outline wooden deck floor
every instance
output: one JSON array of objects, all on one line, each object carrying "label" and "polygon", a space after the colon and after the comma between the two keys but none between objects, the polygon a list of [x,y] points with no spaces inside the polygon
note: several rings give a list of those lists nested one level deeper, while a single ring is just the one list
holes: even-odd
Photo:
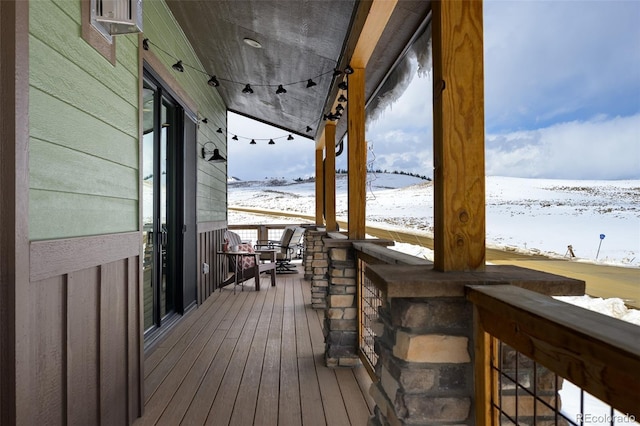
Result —
[{"label": "wooden deck floor", "polygon": [[368,394],[370,380],[363,367],[352,369],[330,369],[325,366],[323,356],[322,312],[310,308],[310,284],[299,274],[278,275],[277,287],[270,287],[266,278],[259,292],[254,291],[253,280],[248,281],[243,291],[233,294],[232,286],[215,293],[201,306],[186,317],[145,357],[145,415],[136,421],[135,425],[253,425],[366,425],[373,403]]}]

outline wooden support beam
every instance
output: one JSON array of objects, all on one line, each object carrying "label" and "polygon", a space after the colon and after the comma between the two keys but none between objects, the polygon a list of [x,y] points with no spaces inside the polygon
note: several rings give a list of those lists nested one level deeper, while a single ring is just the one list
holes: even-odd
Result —
[{"label": "wooden support beam", "polygon": [[485,269],[485,204],[483,46],[483,12],[482,1],[476,0],[446,1],[437,0],[432,3],[433,17],[433,40],[434,165],[434,243],[435,247],[434,268],[440,271],[470,271]]},{"label": "wooden support beam", "polygon": [[325,127],[324,131],[325,135],[325,144],[326,150],[325,154],[324,169],[325,218],[328,231],[335,231],[339,228],[337,227],[336,214],[336,169],[335,165],[336,161],[335,142],[336,126],[335,122],[328,122]]},{"label": "wooden support beam", "polygon": [[365,68],[354,68],[354,73],[349,75],[348,83],[348,146],[348,239],[365,239],[366,182],[366,163],[367,157],[365,135]]},{"label": "wooden support beam", "polygon": [[323,148],[319,149],[316,149],[315,154],[316,171],[315,186],[316,193],[315,195],[316,205],[316,209],[315,216],[316,220],[315,224],[319,226],[324,226],[324,212],[325,208],[324,203],[324,171],[323,152]]},{"label": "wooden support beam", "polygon": [[497,387],[492,380],[494,372],[491,367],[493,361],[495,363],[491,336],[485,331],[479,318],[478,308],[474,306],[474,355],[475,353],[474,366],[475,408],[476,415],[475,424],[478,426],[490,426],[498,423],[493,423],[492,415],[493,411],[492,402],[492,396]]},{"label": "wooden support beam", "polygon": [[374,0],[369,11],[367,18],[355,48],[350,65],[355,68],[366,68],[369,60],[397,4],[397,0]]}]

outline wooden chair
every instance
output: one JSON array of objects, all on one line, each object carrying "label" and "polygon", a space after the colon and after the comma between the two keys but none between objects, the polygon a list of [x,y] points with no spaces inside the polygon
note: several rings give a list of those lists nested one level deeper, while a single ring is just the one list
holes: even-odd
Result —
[{"label": "wooden chair", "polygon": [[[260,291],[260,274],[268,272],[271,276],[271,286],[276,286],[276,255],[274,250],[254,250],[250,244],[242,243],[238,234],[226,230],[225,235],[225,245],[220,253],[226,256],[228,260],[229,275],[220,285],[221,288],[233,283],[235,291],[235,285],[242,284],[249,279],[254,278],[256,291]],[[232,251],[233,247],[238,247],[237,251]]]}]

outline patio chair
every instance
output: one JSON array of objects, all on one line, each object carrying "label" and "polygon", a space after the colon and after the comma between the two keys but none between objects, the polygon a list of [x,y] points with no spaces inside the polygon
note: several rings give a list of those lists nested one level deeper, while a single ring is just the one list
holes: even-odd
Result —
[{"label": "patio chair", "polygon": [[304,227],[299,226],[294,228],[295,229],[293,234],[291,238],[291,245],[294,246],[294,253],[297,259],[303,259],[304,250],[304,246],[303,237],[306,230]]},{"label": "patio chair", "polygon": [[293,243],[293,237],[297,227],[293,226],[289,226],[285,228],[280,240],[258,240],[255,246],[256,250],[260,250],[271,251],[275,253],[276,265],[276,273],[298,273],[296,266],[291,263],[294,254],[297,248],[297,244],[300,240],[300,236],[296,237],[298,238],[297,242]]},{"label": "patio chair", "polygon": [[[256,291],[260,291],[260,273],[269,273],[271,276],[271,286],[276,286],[275,271],[276,273],[275,252],[272,250],[264,251],[258,250],[254,250],[250,243],[242,243],[240,236],[234,232],[225,231],[225,242],[223,249],[220,253],[227,257],[229,274],[225,280],[221,283],[220,288],[233,283],[235,292],[235,285],[242,284],[249,279],[254,278]],[[238,252],[245,252],[248,254],[234,254]]]}]

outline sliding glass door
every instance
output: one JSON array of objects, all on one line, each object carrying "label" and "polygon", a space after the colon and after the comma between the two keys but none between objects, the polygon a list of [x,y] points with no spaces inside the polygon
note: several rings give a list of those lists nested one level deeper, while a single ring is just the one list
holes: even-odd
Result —
[{"label": "sliding glass door", "polygon": [[181,115],[181,109],[149,76],[145,76],[143,91],[143,117],[144,127],[142,158],[142,184],[143,188],[142,201],[143,237],[144,255],[144,325],[145,335],[159,328],[176,312],[176,301],[180,287],[181,267],[179,252],[180,236],[177,227],[180,219],[177,215],[181,204],[179,188],[183,178],[178,174],[183,133]]}]

